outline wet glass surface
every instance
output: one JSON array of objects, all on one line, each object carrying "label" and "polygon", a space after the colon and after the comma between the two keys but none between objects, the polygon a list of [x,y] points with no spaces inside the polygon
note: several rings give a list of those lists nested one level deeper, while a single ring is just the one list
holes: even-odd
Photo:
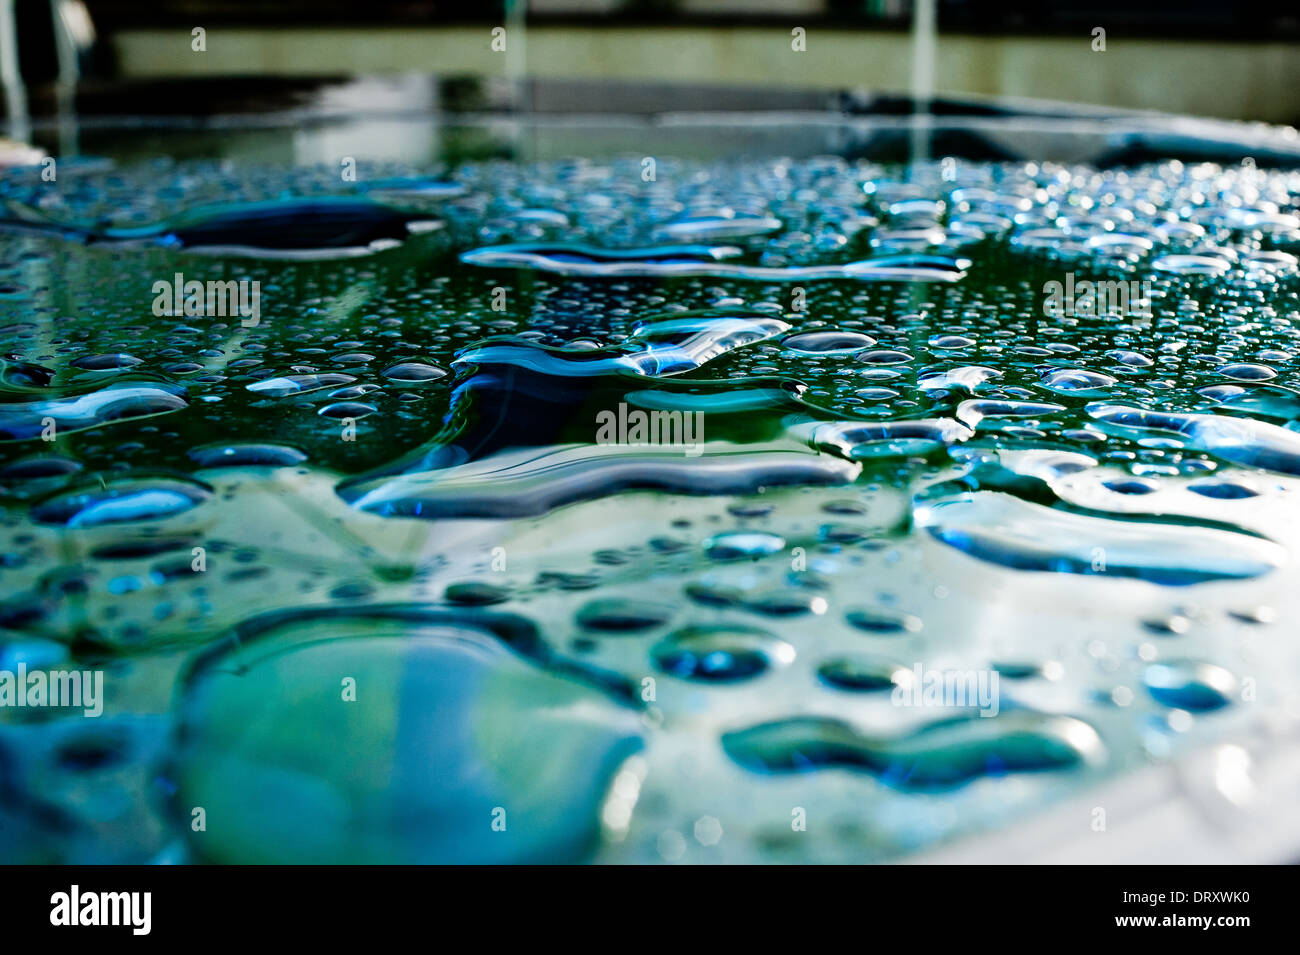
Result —
[{"label": "wet glass surface", "polygon": [[0,670],[102,672],[102,715],[40,705],[0,708],[0,856],[7,861],[886,861],[1002,826],[1132,769],[1253,730],[1265,715],[1295,711],[1294,503],[1300,475],[1296,172],[1235,162],[935,158],[900,162],[827,148],[843,128],[776,159],[780,128],[755,132],[747,158],[609,148],[575,161],[570,139],[508,139],[507,158],[492,158],[500,130],[473,123],[432,144],[421,124],[393,120],[416,140],[383,140],[389,158],[341,156],[328,137],[259,159],[260,131],[166,135],[171,159],[122,154],[5,172],[6,226],[0,238]]}]

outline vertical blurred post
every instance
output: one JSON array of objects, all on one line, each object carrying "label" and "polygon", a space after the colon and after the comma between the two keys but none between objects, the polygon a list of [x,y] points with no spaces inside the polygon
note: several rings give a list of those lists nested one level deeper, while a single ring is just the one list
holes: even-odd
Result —
[{"label": "vertical blurred post", "polygon": [[528,139],[525,125],[531,112],[531,94],[526,77],[526,28],[527,0],[505,0],[505,13],[507,32],[506,60],[505,67],[512,98],[517,113],[514,133],[516,158],[529,158],[524,155],[526,143]]},{"label": "vertical blurred post", "polygon": [[922,162],[928,158],[929,149],[931,100],[934,94],[936,42],[936,0],[913,0],[912,49],[912,72],[911,81],[914,115],[912,139],[912,159],[914,164]]},{"label": "vertical blurred post", "polygon": [[0,84],[3,84],[11,137],[18,142],[27,142],[30,138],[30,126],[25,92],[20,70],[13,0],[0,0]]},{"label": "vertical blurred post", "polygon": [[56,85],[56,96],[59,132],[59,151],[64,156],[76,155],[78,151],[75,109],[75,96],[80,77],[78,43],[74,33],[72,18],[79,14],[85,17],[85,9],[75,0],[50,0],[53,30],[58,66]]},{"label": "vertical blurred post", "polygon": [[[936,0],[913,0],[912,51],[912,77],[913,119],[911,143],[911,166],[908,179],[915,181],[924,174],[921,165],[929,159],[932,131],[932,100],[934,95],[936,44]],[[918,311],[929,292],[922,283],[912,283],[908,292],[911,310]],[[928,319],[918,324],[918,332],[925,338],[929,337],[930,323]],[[914,340],[913,346],[921,344]]]}]

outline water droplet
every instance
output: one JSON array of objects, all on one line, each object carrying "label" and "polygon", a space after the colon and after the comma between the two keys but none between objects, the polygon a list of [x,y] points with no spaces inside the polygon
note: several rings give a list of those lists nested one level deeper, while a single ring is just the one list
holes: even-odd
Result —
[{"label": "water droplet", "polygon": [[665,673],[686,679],[714,682],[733,682],[753,678],[776,666],[786,665],[794,659],[794,648],[765,631],[725,625],[712,627],[697,626],[674,632],[652,649],[651,654],[656,666]]},{"label": "water droplet", "polygon": [[1166,706],[1196,712],[1215,710],[1230,704],[1237,691],[1237,679],[1225,668],[1201,662],[1173,662],[1148,666],[1143,672],[1143,681],[1153,699]]}]

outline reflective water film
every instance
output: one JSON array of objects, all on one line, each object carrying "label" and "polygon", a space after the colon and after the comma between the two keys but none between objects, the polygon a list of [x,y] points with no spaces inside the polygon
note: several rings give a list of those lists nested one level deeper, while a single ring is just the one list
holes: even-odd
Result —
[{"label": "reflective water film", "polygon": [[1118,169],[946,160],[895,166],[833,158],[715,163],[660,160],[648,178],[640,161],[484,161],[424,169],[377,163],[346,183],[329,167],[287,169],[202,161],[69,165],[54,184],[21,167],[0,178],[0,862],[861,862],[903,860],[1011,826],[1145,767],[1300,717],[1295,554],[1300,538],[1300,172],[1173,162]]}]

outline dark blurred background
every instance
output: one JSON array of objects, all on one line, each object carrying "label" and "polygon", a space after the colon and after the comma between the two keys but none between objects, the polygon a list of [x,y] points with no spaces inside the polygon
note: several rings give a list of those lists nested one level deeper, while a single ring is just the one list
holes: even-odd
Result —
[{"label": "dark blurred background", "polygon": [[[440,107],[633,112],[672,106],[689,109],[801,108],[828,90],[873,96],[916,93],[996,104],[1032,99],[1294,125],[1300,120],[1300,4],[1278,0],[1154,2],[1107,0],[1076,3],[977,0],[533,0],[454,3],[414,0],[0,0],[0,56],[9,114],[26,109],[33,118],[71,107],[79,114],[202,114],[269,109],[310,98],[325,82],[347,77],[397,78],[416,74],[441,76]],[[410,97],[390,81],[344,101],[365,109],[367,96]],[[521,104],[500,89],[529,81],[541,83]]]}]

